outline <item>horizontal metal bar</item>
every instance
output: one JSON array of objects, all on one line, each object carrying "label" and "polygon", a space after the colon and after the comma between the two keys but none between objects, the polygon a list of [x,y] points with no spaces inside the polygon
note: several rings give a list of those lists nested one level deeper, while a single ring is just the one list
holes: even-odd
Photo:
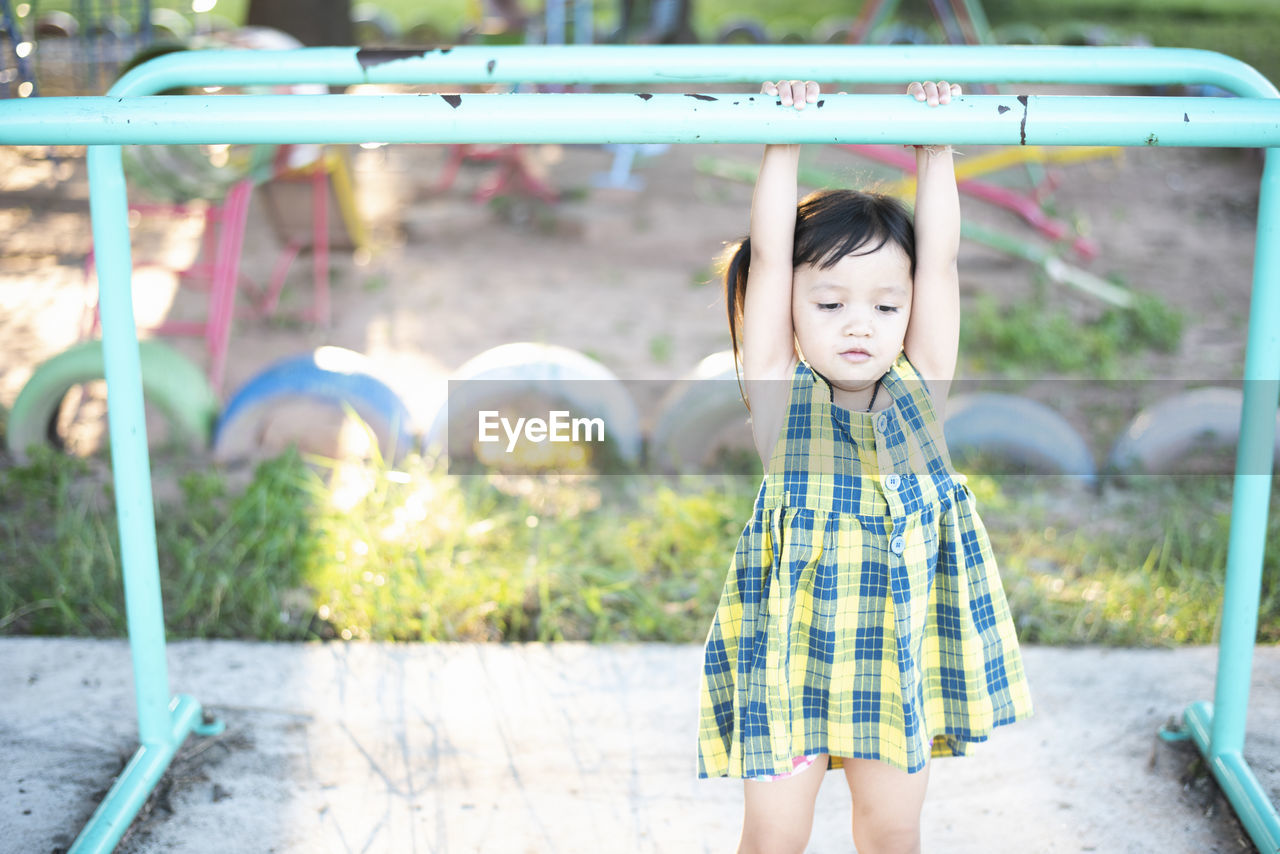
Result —
[{"label": "horizontal metal bar", "polygon": [[774,98],[757,95],[471,94],[463,95],[287,95],[40,98],[0,102],[0,144],[354,143],[373,142],[638,143],[910,143],[1246,147],[1280,147],[1280,101],[1259,99],[1044,96],[964,96],[945,107],[932,108],[905,95],[832,95],[802,111],[780,106]]},{"label": "horizontal metal bar", "polygon": [[692,46],[471,46],[411,49],[310,48],[291,51],[190,51],[158,57],[128,72],[111,88],[111,95],[152,94],[177,86],[318,83],[349,85],[364,83],[439,84],[508,84],[526,82],[569,84],[616,84],[727,83],[796,77],[846,83],[899,83],[919,79],[946,79],[958,82],[1144,85],[1214,84],[1240,96],[1277,97],[1276,88],[1251,66],[1217,52],[1180,48],[1015,46]]}]

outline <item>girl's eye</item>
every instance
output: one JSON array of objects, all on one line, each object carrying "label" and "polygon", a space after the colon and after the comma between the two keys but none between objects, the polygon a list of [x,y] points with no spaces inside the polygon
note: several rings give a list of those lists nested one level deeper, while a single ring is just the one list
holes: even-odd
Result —
[{"label": "girl's eye", "polygon": [[885,305],[879,305],[876,310],[886,313],[895,313],[899,310],[897,306]]},{"label": "girl's eye", "polygon": [[825,311],[832,311],[840,307],[841,303],[822,303],[818,305],[819,309]]}]

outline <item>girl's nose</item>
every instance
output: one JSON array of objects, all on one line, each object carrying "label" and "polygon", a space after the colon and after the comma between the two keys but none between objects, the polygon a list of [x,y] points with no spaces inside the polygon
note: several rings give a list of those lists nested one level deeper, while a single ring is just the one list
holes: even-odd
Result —
[{"label": "girl's nose", "polygon": [[847,312],[843,327],[843,335],[865,337],[871,334],[872,325],[869,313],[863,310],[854,309]]}]

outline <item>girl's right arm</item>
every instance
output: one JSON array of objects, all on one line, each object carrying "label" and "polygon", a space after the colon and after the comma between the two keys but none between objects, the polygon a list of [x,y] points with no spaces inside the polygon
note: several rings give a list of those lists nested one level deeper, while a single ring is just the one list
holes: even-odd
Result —
[{"label": "girl's right arm", "polygon": [[[768,145],[765,150],[754,191],[750,225],[751,254],[743,312],[742,349],[743,375],[751,405],[753,430],[758,453],[767,469],[784,418],[791,377],[797,363],[792,318],[793,246],[797,197],[798,145]],[[783,105],[801,109],[818,99],[819,89],[815,82],[784,81],[764,83],[761,93],[779,97]]]}]

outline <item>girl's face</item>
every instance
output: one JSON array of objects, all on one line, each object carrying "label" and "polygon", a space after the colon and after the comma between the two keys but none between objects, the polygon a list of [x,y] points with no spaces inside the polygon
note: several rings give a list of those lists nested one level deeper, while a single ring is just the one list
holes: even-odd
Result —
[{"label": "girl's face", "polygon": [[831,383],[834,403],[847,408],[866,408],[873,384],[890,368],[901,353],[910,315],[912,288],[909,258],[897,244],[888,241],[876,251],[863,255],[847,255],[826,270],[805,264],[795,269],[793,279],[793,325],[804,359]]}]

